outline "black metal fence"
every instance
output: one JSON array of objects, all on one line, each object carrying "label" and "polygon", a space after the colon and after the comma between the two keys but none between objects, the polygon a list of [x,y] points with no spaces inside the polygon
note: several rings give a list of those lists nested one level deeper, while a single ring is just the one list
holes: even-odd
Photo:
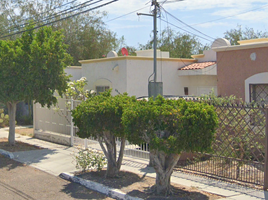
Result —
[{"label": "black metal fence", "polygon": [[267,181],[264,174],[265,168],[265,161],[266,133],[267,109],[261,106],[247,105],[217,105],[215,107],[219,120],[219,126],[216,133],[215,140],[213,143],[211,152],[194,154],[194,156],[189,158],[185,161],[179,162],[178,166],[179,168],[202,173],[226,179],[230,179],[247,183],[252,183],[256,185],[267,185]]}]

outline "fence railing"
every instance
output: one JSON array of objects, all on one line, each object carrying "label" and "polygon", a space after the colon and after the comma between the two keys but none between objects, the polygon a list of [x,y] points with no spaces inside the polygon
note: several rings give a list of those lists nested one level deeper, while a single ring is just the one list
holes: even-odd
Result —
[{"label": "fence railing", "polygon": [[[263,107],[256,107],[248,105],[217,105],[215,107],[219,121],[219,126],[216,133],[211,152],[191,154],[187,159],[179,161],[177,167],[181,170],[192,171],[212,176],[264,186],[264,188],[268,188],[268,153],[267,141],[267,117],[268,109]],[[71,134],[72,138],[72,145],[78,145],[87,146],[89,144],[98,148],[97,142],[92,138],[84,140],[79,139],[75,133],[79,130],[73,124],[70,111],[80,104],[82,101],[59,99],[59,112],[53,108],[49,111],[46,107],[38,113],[42,113],[41,122],[39,120],[39,128],[48,129],[63,134]],[[133,156],[145,159],[149,159],[149,144],[134,145],[126,142],[125,155]],[[120,140],[116,141],[120,146]],[[57,124],[59,127],[55,128]]]},{"label": "fence railing", "polygon": [[219,121],[219,124],[212,147],[212,152],[202,153],[204,154],[199,153],[195,155],[193,159],[183,162],[179,162],[179,168],[195,171],[227,179],[260,185],[265,185],[266,179],[264,175],[264,170],[266,163],[265,156],[267,153],[265,149],[266,147],[266,118],[267,108],[250,106],[236,105],[234,106],[228,105],[222,106],[215,106]]}]

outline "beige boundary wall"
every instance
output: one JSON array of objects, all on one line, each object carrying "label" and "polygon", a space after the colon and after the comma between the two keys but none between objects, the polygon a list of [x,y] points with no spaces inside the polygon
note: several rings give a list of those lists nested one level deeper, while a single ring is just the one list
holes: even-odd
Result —
[{"label": "beige boundary wall", "polygon": [[66,108],[66,102],[68,102],[69,101],[61,98],[58,98],[58,102],[57,106],[52,106],[51,108],[43,107],[39,104],[34,104],[33,108],[34,116],[34,122],[33,120],[34,126],[34,137],[44,140],[56,143],[70,146],[71,144],[71,113]]}]

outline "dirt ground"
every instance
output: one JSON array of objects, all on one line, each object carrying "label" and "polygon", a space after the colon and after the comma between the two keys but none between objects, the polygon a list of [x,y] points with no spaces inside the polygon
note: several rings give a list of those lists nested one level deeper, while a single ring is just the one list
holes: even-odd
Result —
[{"label": "dirt ground", "polygon": [[187,187],[180,185],[176,184],[172,184],[173,195],[167,197],[163,196],[158,196],[151,194],[151,188],[155,183],[155,179],[148,177],[143,177],[137,174],[125,171],[121,171],[119,174],[120,178],[110,178],[104,179],[105,170],[99,171],[101,172],[94,171],[83,173],[75,173],[78,177],[100,183],[107,186],[118,189],[132,196],[138,197],[143,199],[152,200],[178,199],[189,200],[215,200],[224,197],[205,192],[199,191],[195,188],[191,187]]},{"label": "dirt ground", "polygon": [[40,147],[36,146],[25,143],[24,143],[17,141],[16,142],[14,146],[10,146],[8,142],[8,139],[6,138],[0,138],[0,149],[2,149],[10,152],[25,151],[34,150],[43,149]]},{"label": "dirt ground", "polygon": [[17,129],[14,131],[18,134],[25,136],[33,137],[34,133],[33,135],[33,128],[23,128],[21,129]]},{"label": "dirt ground", "polygon": [[[0,149],[2,149],[11,152],[24,151],[35,150],[42,149],[40,147],[17,141],[16,142],[15,146],[10,146],[8,143],[8,139],[6,138],[0,138]],[[14,131],[18,134],[25,136],[33,137],[33,128],[24,128],[22,129],[17,129]]]}]

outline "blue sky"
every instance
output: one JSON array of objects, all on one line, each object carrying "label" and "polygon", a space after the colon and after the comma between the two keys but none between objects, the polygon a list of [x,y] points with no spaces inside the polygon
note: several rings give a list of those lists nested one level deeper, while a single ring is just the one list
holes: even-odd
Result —
[{"label": "blue sky", "polygon": [[[197,35],[197,36],[203,44],[210,44],[214,39],[224,36],[224,32],[240,25],[244,28],[246,27],[261,31],[268,31],[268,4],[267,0],[261,0],[257,1],[251,0],[187,0],[176,2],[171,2],[172,0],[167,0],[167,2],[162,5],[164,9],[180,20],[208,36],[205,36],[198,32],[187,27],[186,26],[165,13],[162,8],[162,21],[158,18],[158,30],[159,32],[168,26],[175,31],[186,32],[176,27],[180,27]],[[152,35],[153,23],[153,18],[146,16],[137,16],[136,12],[120,18],[120,16],[134,11],[140,9],[138,12],[149,14],[152,9],[150,0],[120,0],[102,8],[101,10],[108,12],[108,16],[104,20],[106,23],[108,28],[114,32],[119,36],[124,36],[126,44],[130,46],[138,47],[139,44],[145,44],[150,39],[150,35]],[[168,25],[165,21],[167,21],[177,26]],[[159,2],[163,2],[163,0],[158,0]],[[118,17],[116,20],[111,20]]]}]

